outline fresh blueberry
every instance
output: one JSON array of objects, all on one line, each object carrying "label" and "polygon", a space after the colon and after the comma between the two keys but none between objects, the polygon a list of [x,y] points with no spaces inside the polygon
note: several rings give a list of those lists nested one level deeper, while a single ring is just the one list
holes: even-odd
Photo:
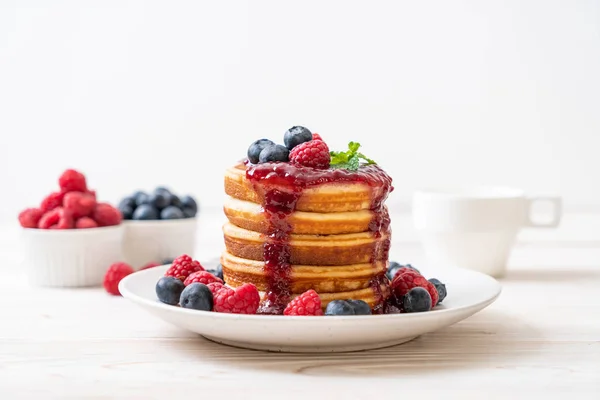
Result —
[{"label": "fresh blueberry", "polygon": [[150,197],[148,194],[141,192],[140,193],[136,195],[135,200],[137,208],[138,207],[145,204],[150,204]]},{"label": "fresh blueberry", "polygon": [[259,156],[262,150],[266,147],[271,145],[275,145],[275,143],[268,139],[259,139],[251,144],[248,149],[247,154],[248,158],[251,163],[256,164],[259,162]]},{"label": "fresh blueberry", "polygon": [[180,198],[182,206],[182,209],[188,208],[193,210],[194,214],[198,211],[198,207],[196,202],[195,199],[191,196],[187,195]]},{"label": "fresh blueberry", "polygon": [[214,269],[208,270],[208,272],[222,280],[224,279],[223,276],[222,264],[218,264]]},{"label": "fresh blueberry", "polygon": [[181,307],[198,310],[211,311],[213,307],[213,295],[209,288],[204,284],[196,282],[188,285],[181,293],[179,301]]},{"label": "fresh blueberry", "polygon": [[421,312],[430,311],[432,304],[432,299],[427,290],[421,287],[414,287],[404,296],[403,303],[403,307],[405,311],[409,313],[416,312]]},{"label": "fresh blueberry", "polygon": [[154,193],[171,194],[171,192],[168,188],[163,186],[159,186],[154,189]]},{"label": "fresh blueberry", "polygon": [[176,207],[180,209],[182,208],[182,203],[179,197],[173,194],[171,194],[170,203],[170,205]]},{"label": "fresh blueberry", "polygon": [[176,278],[168,276],[164,276],[159,279],[157,283],[155,288],[158,299],[162,302],[171,305],[177,305],[180,299],[181,294],[185,287],[182,281]]},{"label": "fresh blueberry", "polygon": [[392,280],[399,269],[404,267],[409,268],[417,272],[417,273],[421,273],[417,269],[411,266],[410,264],[402,265],[397,262],[393,261],[389,261],[389,266],[387,272],[387,276],[390,281]]},{"label": "fresh blueberry", "polygon": [[182,211],[184,215],[185,218],[192,218],[196,216],[196,211],[190,208],[186,207],[184,207]]},{"label": "fresh blueberry", "polygon": [[312,140],[312,135],[311,131],[304,127],[300,126],[294,126],[286,131],[284,135],[284,143],[288,150],[292,150],[296,146],[302,143]]},{"label": "fresh blueberry", "polygon": [[347,300],[347,304],[348,303],[354,308],[355,314],[356,315],[370,315],[371,313],[371,309],[370,307],[365,301],[361,300]]},{"label": "fresh blueberry", "polygon": [[127,220],[131,220],[134,212],[134,209],[131,207],[127,205],[119,205],[119,207],[118,208],[122,215],[123,219]]},{"label": "fresh blueberry", "polygon": [[173,263],[174,259],[170,258],[166,258],[161,261],[161,263],[162,265],[171,264]]},{"label": "fresh blueberry", "polygon": [[154,220],[159,219],[159,215],[157,209],[152,206],[153,205],[147,204],[143,204],[138,206],[133,213],[132,218],[134,220]]},{"label": "fresh blueberry", "polygon": [[161,210],[170,205],[170,195],[167,193],[155,192],[149,196],[149,204],[150,204],[154,207],[159,210]]},{"label": "fresh blueberry", "polygon": [[136,202],[134,197],[124,197],[119,203],[118,208],[125,207],[125,206],[134,209],[136,206]]},{"label": "fresh blueberry", "polygon": [[328,303],[325,311],[325,315],[355,315],[355,308],[348,302],[344,300],[335,300]]},{"label": "fresh blueberry", "polygon": [[446,286],[442,282],[435,278],[429,279],[429,281],[430,282],[435,286],[439,296],[438,304],[442,302],[446,297],[447,295],[447,291]]},{"label": "fresh blueberry", "polygon": [[185,218],[184,214],[182,210],[174,206],[168,206],[160,212],[160,218],[164,220],[178,219]]},{"label": "fresh blueberry", "polygon": [[280,145],[271,145],[264,148],[261,152],[259,156],[259,163],[273,162],[278,161],[285,162],[289,161],[289,153],[288,149],[284,146]]}]

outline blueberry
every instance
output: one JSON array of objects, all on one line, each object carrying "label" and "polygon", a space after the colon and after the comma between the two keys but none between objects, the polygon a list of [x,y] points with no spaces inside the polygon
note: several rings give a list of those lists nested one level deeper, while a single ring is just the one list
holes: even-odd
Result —
[{"label": "blueberry", "polygon": [[432,299],[427,290],[421,287],[414,287],[404,296],[403,303],[403,307],[405,311],[409,313],[414,312],[421,312],[430,311],[432,304]]},{"label": "blueberry", "polygon": [[179,219],[184,218],[184,214],[182,210],[174,206],[168,206],[160,212],[160,218],[164,220]]},{"label": "blueberry", "polygon": [[171,194],[171,192],[168,188],[163,186],[159,186],[154,189],[154,193],[169,194]]},{"label": "blueberry", "polygon": [[170,195],[167,193],[155,192],[149,196],[149,204],[150,204],[154,207],[159,210],[161,210],[170,205]]},{"label": "blueberry", "polygon": [[198,211],[198,207],[196,202],[194,198],[191,196],[187,195],[182,197],[181,198],[182,209],[188,208],[193,210],[194,214]]},{"label": "blueberry", "polygon": [[288,149],[284,146],[280,145],[271,145],[264,148],[261,152],[259,156],[259,163],[272,162],[278,161],[285,162],[289,161],[289,153]]},{"label": "blueberry", "polygon": [[211,311],[213,307],[213,295],[209,288],[204,284],[196,282],[188,285],[181,293],[179,301],[181,307],[198,310]]},{"label": "blueberry", "polygon": [[355,308],[348,302],[344,300],[335,300],[330,302],[327,306],[325,311],[325,315],[355,315]]},{"label": "blueberry", "polygon": [[170,258],[166,258],[161,261],[161,263],[162,265],[171,264],[173,263],[174,259]]},{"label": "blueberry", "polygon": [[118,207],[120,208],[123,207],[128,207],[134,209],[136,206],[136,202],[134,197],[124,197],[119,203]]},{"label": "blueberry", "polygon": [[354,308],[355,314],[356,315],[368,315],[372,314],[370,306],[364,301],[362,300],[347,300],[348,303]]},{"label": "blueberry", "polygon": [[268,139],[263,138],[256,141],[252,143],[248,149],[247,154],[248,158],[251,163],[256,164],[259,162],[259,156],[262,150],[266,147],[271,145],[275,145],[275,143]]},{"label": "blueberry", "polygon": [[421,273],[417,269],[411,266],[410,264],[402,265],[394,261],[389,261],[389,266],[387,272],[387,277],[392,281],[397,271],[401,268],[406,267],[416,271],[417,273]]},{"label": "blueberry", "polygon": [[208,272],[222,280],[224,279],[223,276],[222,264],[218,264],[214,269],[208,270]]},{"label": "blueberry", "polygon": [[181,294],[185,287],[182,281],[174,277],[164,276],[159,279],[157,283],[155,288],[158,299],[162,302],[171,305],[177,305],[180,299]]},{"label": "blueberry", "polygon": [[159,219],[159,215],[157,210],[152,205],[148,204],[143,204],[138,206],[133,213],[132,218],[134,220],[154,220]]},{"label": "blueberry", "polygon": [[429,281],[430,282],[435,286],[439,296],[438,304],[442,302],[446,297],[447,295],[447,291],[446,286],[442,282],[435,278],[429,279]]},{"label": "blueberry", "polygon": [[312,135],[311,131],[304,127],[300,126],[294,126],[286,131],[284,135],[284,143],[288,150],[292,150],[296,146],[302,143],[312,140]]},{"label": "blueberry", "polygon": [[170,205],[176,207],[180,209],[182,208],[182,203],[179,197],[173,194],[171,194]]},{"label": "blueberry", "polygon": [[119,205],[119,207],[118,208],[122,215],[123,219],[127,220],[131,220],[135,209],[127,205]]},{"label": "blueberry", "polygon": [[190,208],[186,207],[184,207],[182,211],[184,215],[185,218],[192,218],[196,216],[196,211]]},{"label": "blueberry", "polygon": [[137,208],[138,207],[145,204],[149,204],[150,202],[150,197],[148,194],[141,192],[140,192],[136,195],[135,200]]}]

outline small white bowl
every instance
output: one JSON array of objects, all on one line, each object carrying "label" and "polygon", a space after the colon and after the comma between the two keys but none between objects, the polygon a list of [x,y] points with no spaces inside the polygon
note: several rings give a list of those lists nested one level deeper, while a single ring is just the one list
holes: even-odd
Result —
[{"label": "small white bowl", "polygon": [[170,258],[175,258],[183,254],[193,255],[195,249],[197,224],[197,217],[172,220],[149,220],[145,221],[141,220],[132,220],[124,221],[125,231],[123,243],[124,260],[135,269],[139,269],[148,262],[160,262],[165,259]]},{"label": "small white bowl", "polygon": [[118,226],[84,229],[56,230],[36,229],[22,229],[22,235],[23,265],[31,285],[41,287],[84,287],[101,285],[106,271],[111,264],[122,260],[122,242],[124,226]]}]

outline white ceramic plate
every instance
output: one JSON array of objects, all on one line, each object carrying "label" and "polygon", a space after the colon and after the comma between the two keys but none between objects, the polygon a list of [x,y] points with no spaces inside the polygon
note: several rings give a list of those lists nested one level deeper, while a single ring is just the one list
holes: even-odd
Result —
[{"label": "white ceramic plate", "polygon": [[[163,266],[140,271],[130,275],[120,282],[119,288],[122,295],[162,319],[179,327],[199,334],[212,341],[238,347],[283,352],[334,352],[373,349],[404,343],[420,335],[441,329],[469,317],[492,303],[501,292],[500,284],[491,277],[477,272],[459,269],[441,271],[434,276],[446,284],[448,296],[443,303],[430,312],[392,315],[307,317],[240,315],[192,310],[164,304],[158,301],[155,292],[155,284],[169,266]],[[427,277],[435,277],[428,272]]]}]

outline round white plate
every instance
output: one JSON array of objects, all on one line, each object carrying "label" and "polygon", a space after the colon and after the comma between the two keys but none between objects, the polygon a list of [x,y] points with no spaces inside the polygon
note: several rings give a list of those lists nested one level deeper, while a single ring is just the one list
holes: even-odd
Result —
[{"label": "round white plate", "polygon": [[192,310],[164,304],[158,301],[155,292],[155,284],[169,266],[161,266],[133,273],[120,281],[119,288],[122,295],[162,319],[179,327],[199,334],[212,341],[238,347],[283,352],[330,352],[353,351],[379,348],[404,343],[420,335],[441,329],[469,317],[492,303],[501,292],[500,284],[491,277],[477,272],[459,269],[444,270],[434,275],[427,273],[426,277],[436,277],[446,284],[448,295],[443,303],[430,312],[392,315],[298,317],[230,314]]}]

